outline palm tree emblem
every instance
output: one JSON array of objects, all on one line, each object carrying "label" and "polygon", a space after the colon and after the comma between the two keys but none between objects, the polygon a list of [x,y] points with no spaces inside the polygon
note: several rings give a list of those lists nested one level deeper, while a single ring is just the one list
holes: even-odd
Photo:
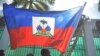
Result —
[{"label": "palm tree emblem", "polygon": [[46,30],[44,26],[46,23],[47,25],[47,21],[43,20],[39,21],[41,22],[43,26],[42,31],[42,32],[46,32]]},{"label": "palm tree emblem", "polygon": [[[47,24],[48,22],[46,20],[42,19],[41,21],[40,19],[40,23],[43,25],[38,24],[40,25],[37,25],[36,30],[37,28],[37,31],[35,35],[39,35],[46,36],[52,36],[51,32],[50,34],[51,29],[49,25]],[[46,26],[45,27],[45,25],[46,25]]]}]

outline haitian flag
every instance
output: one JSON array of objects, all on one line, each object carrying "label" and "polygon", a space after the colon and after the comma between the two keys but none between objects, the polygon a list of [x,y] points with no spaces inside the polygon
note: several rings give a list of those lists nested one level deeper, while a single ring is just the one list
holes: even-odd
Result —
[{"label": "haitian flag", "polygon": [[46,11],[30,10],[18,8],[14,8],[16,7],[10,5],[4,4],[4,6],[3,10],[6,23],[10,37],[11,48],[14,49],[18,47],[29,46],[38,46],[51,47],[56,49],[62,52],[65,52],[71,38],[77,26],[83,10],[84,6],[75,7],[75,8],[67,10],[61,11]]}]

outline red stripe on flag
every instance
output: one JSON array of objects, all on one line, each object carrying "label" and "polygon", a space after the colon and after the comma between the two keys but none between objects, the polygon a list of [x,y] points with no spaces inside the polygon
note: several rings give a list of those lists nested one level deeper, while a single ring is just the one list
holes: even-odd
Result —
[{"label": "red stripe on flag", "polygon": [[54,29],[54,36],[50,37],[44,36],[36,36],[32,34],[32,27],[21,27],[19,28],[9,29],[10,36],[11,46],[13,49],[18,47],[27,46],[43,46],[52,47],[57,49],[62,52],[64,52],[66,47],[68,44],[71,38],[72,33],[74,29],[74,27],[69,27],[65,29],[60,29],[58,28]]}]

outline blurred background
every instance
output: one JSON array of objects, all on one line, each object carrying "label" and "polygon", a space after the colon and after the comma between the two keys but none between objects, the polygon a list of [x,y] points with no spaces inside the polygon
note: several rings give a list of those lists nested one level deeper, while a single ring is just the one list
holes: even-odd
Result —
[{"label": "blurred background", "polygon": [[[25,56],[30,53],[34,54],[36,56],[41,56],[40,53],[41,49],[45,47],[40,46],[42,47],[21,47],[14,50],[11,50],[10,48],[9,37],[6,26],[5,27],[5,23],[3,19],[3,3],[11,4],[17,7],[18,8],[33,9],[37,10],[46,11],[46,10],[50,11],[57,10],[55,11],[64,10],[70,9],[72,8],[83,5],[85,1],[87,3],[84,9],[83,14],[81,17],[81,19],[78,25],[77,29],[74,34],[71,40],[70,41],[67,51],[62,55],[61,54],[61,53],[56,50],[52,48],[47,48],[50,50],[51,54],[51,56],[96,56],[100,56],[100,0],[0,0],[0,50],[4,50],[4,52],[5,56]],[[41,2],[36,2],[38,1],[43,1]],[[36,7],[34,6],[35,4],[36,6]]]}]

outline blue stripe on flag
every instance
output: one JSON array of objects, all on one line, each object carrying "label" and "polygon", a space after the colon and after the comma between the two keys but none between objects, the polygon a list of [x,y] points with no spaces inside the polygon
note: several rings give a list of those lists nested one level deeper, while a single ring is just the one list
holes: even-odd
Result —
[{"label": "blue stripe on flag", "polygon": [[65,28],[69,26],[73,26],[76,24],[72,24],[72,21],[76,22],[74,21],[76,17],[76,19],[80,16],[75,17],[77,16],[75,16],[79,11],[81,8],[81,6],[71,9],[63,11],[44,11],[30,10],[24,9],[14,8],[13,6],[4,4],[4,12],[6,23],[9,29],[12,28],[22,27],[25,26],[23,27],[28,26],[32,26],[32,18],[33,16],[38,17],[51,17],[55,18],[55,28]]}]

